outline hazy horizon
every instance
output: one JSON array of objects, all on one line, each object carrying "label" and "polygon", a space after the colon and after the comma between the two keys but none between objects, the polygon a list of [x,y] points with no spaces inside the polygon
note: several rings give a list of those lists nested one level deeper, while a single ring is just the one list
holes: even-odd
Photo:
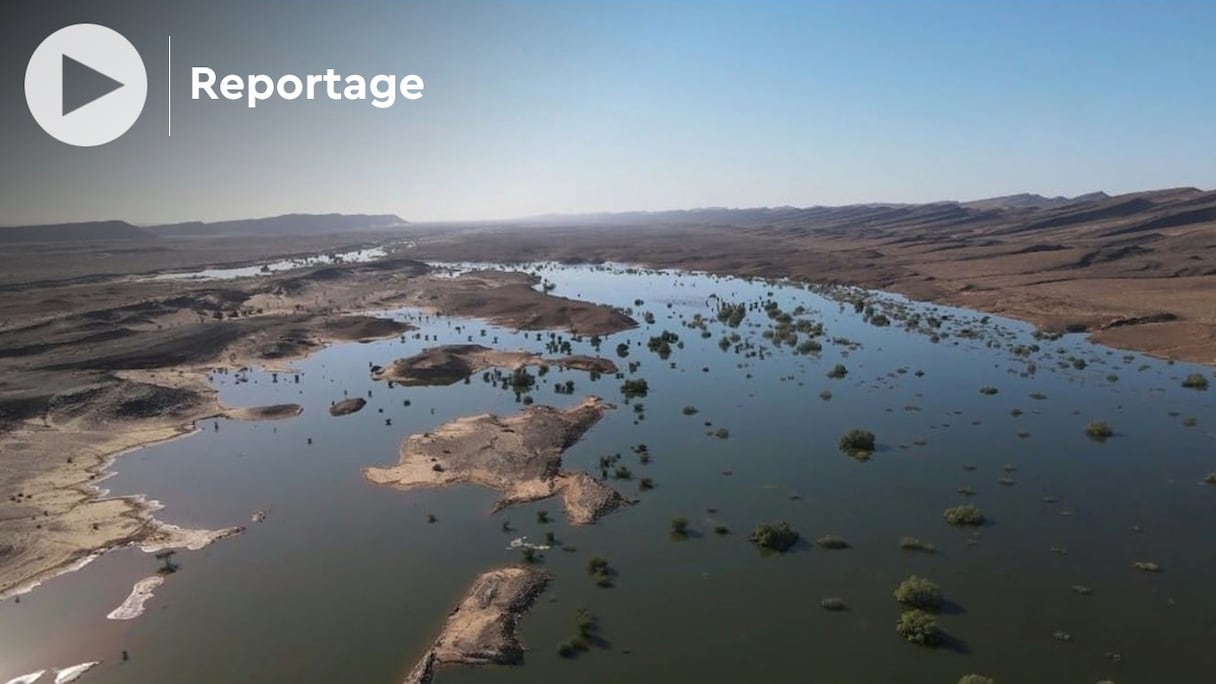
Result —
[{"label": "hazy horizon", "polygon": [[[1025,195],[1035,195],[1049,199],[1063,198],[1070,199],[1094,193],[1103,192],[1112,197],[1120,196],[1100,189],[1074,195],[1051,194],[1028,191],[982,197],[930,200],[923,202],[896,202],[877,200],[856,202],[847,204],[819,204],[801,205],[788,203],[768,205],[710,205],[679,207],[633,208],[568,212],[543,212],[529,215],[495,216],[483,218],[458,218],[436,219],[403,215],[399,212],[347,211],[305,211],[287,210],[271,214],[221,216],[207,219],[183,218],[164,221],[139,221],[121,217],[108,217],[57,222],[17,223],[0,223],[0,228],[36,225],[55,225],[77,223],[98,223],[112,221],[122,221],[136,226],[149,227],[191,223],[220,223],[232,221],[258,220],[290,215],[395,215],[408,223],[424,224],[505,223],[538,219],[644,213],[653,214],[710,210],[737,211],[790,208],[805,209],[823,207],[866,206],[911,206],[920,204],[951,203],[963,204],[980,201]],[[1213,189],[1194,186],[1176,186],[1168,188],[1147,188],[1121,194],[1134,194],[1184,189],[1192,189],[1208,193]]]},{"label": "hazy horizon", "polygon": [[[6,160],[0,191],[0,226],[114,219],[146,224],[329,212],[395,214],[414,222],[514,220],[540,215],[657,211],[696,207],[808,206],[974,200],[1027,192],[1071,197],[1100,189],[1113,195],[1169,187],[1216,187],[1215,86],[1200,77],[1216,63],[1216,6],[1210,3],[902,4],[672,2],[596,5],[541,2],[167,4],[145,2],[40,4],[5,25],[0,111]],[[27,111],[21,85],[28,56],[44,37],[63,25],[91,21],[114,27],[138,46],[147,67],[149,92],[143,116],[125,136],[98,149],[69,148],[44,135]],[[415,73],[426,79],[425,98],[383,110],[351,102],[271,102],[250,111],[238,103],[189,100],[189,68],[194,64],[234,73]],[[166,39],[173,35],[173,136],[167,137]]]}]

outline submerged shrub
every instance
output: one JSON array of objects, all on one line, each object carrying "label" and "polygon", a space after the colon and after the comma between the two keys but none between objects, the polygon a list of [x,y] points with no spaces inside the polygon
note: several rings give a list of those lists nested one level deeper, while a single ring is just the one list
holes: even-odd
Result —
[{"label": "submerged shrub", "polygon": [[984,518],[980,510],[974,505],[966,504],[947,508],[944,513],[944,517],[949,524],[957,526],[977,526],[983,523]]},{"label": "submerged shrub", "polygon": [[900,539],[899,543],[900,549],[911,551],[920,551],[928,553],[935,553],[936,549],[934,545],[923,541],[915,537],[905,536]]},{"label": "submerged shrub", "polygon": [[1101,442],[1114,435],[1113,430],[1108,424],[1103,421],[1095,421],[1088,424],[1085,428],[1085,434],[1091,439]]},{"label": "submerged shrub", "polygon": [[893,595],[900,603],[910,607],[925,610],[934,611],[940,608],[943,602],[943,595],[940,588],[934,583],[927,579],[914,575],[900,583]]},{"label": "submerged shrub", "polygon": [[854,428],[845,433],[840,439],[839,443],[839,447],[841,451],[851,456],[858,457],[867,457],[874,451],[875,445],[875,437],[873,433],[866,430]]},{"label": "submerged shrub", "polygon": [[779,552],[785,552],[794,546],[800,539],[800,535],[784,521],[780,521],[773,523],[765,523],[756,527],[748,539],[762,549]]},{"label": "submerged shrub", "polygon": [[902,613],[897,621],[896,630],[899,635],[910,642],[933,647],[941,642],[941,635],[937,627],[935,618],[930,614],[920,610],[911,610]]},{"label": "submerged shrub", "polygon": [[980,388],[979,393],[986,395],[996,395],[999,391],[996,387],[990,386],[985,386]]},{"label": "submerged shrub", "polygon": [[643,397],[647,396],[648,390],[648,384],[646,380],[642,378],[625,380],[621,386],[621,392],[627,398]]},{"label": "submerged shrub", "polygon": [[1191,373],[1182,382],[1182,387],[1190,389],[1201,390],[1206,390],[1209,385],[1208,379],[1200,373]]},{"label": "submerged shrub", "polygon": [[688,532],[689,522],[687,518],[683,517],[676,517],[671,522],[671,535],[676,538],[682,539],[688,537]]},{"label": "submerged shrub", "polygon": [[845,377],[848,372],[847,368],[841,364],[837,364],[827,373],[827,377],[834,379],[840,379]]}]

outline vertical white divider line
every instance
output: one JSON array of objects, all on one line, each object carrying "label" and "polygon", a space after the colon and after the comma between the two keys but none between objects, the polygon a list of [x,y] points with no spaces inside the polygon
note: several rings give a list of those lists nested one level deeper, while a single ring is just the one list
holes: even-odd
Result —
[{"label": "vertical white divider line", "polygon": [[172,127],[172,38],[170,33],[168,36],[168,86],[167,101],[168,137],[171,137]]}]

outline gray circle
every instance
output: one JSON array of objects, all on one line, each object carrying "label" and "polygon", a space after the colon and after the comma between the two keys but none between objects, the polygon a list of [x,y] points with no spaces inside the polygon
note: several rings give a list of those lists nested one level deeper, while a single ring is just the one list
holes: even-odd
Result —
[{"label": "gray circle", "polygon": [[[75,24],[55,31],[36,48],[27,65],[25,87],[27,103],[35,121],[50,135],[60,141],[74,146],[89,147],[105,144],[124,134],[140,117],[147,95],[147,77],[144,64],[137,50],[125,37],[110,28],[94,24]],[[74,92],[70,103],[65,100],[64,68],[69,64],[85,85],[78,86],[73,82],[66,84],[68,88],[91,88],[78,97]]]}]

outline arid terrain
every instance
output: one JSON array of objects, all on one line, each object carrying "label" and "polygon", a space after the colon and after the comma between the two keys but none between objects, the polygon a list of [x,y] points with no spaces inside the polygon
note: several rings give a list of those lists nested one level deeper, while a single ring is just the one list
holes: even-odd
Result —
[{"label": "arid terrain", "polygon": [[364,475],[370,482],[406,489],[473,483],[501,492],[502,497],[495,508],[560,496],[571,524],[588,524],[630,502],[623,496],[585,473],[564,471],[561,467],[560,453],[578,441],[612,406],[596,397],[587,397],[578,406],[564,411],[547,406],[530,406],[518,415],[507,417],[484,415],[465,417],[439,427],[432,433],[411,436],[402,443],[398,464],[388,467],[366,469]]},{"label": "arid terrain", "polygon": [[481,664],[515,664],[522,660],[523,650],[514,633],[518,620],[545,588],[550,578],[544,571],[529,567],[507,567],[483,573],[474,582],[461,602],[449,616],[439,637],[404,680],[404,684],[430,684],[434,679],[436,666],[445,663]]},{"label": "arid terrain", "polygon": [[540,218],[509,223],[451,226],[412,225],[416,258],[505,262],[551,260],[573,263],[611,261],[733,275],[784,276],[816,282],[835,282],[898,292],[914,298],[965,307],[1020,319],[1052,331],[1089,331],[1097,342],[1163,357],[1207,363],[1216,363],[1216,192],[1184,188],[1113,196],[1098,193],[1071,199],[1022,195],[968,203],[947,202],[919,205],[862,205],[811,208],[713,209]]},{"label": "arid terrain", "polygon": [[455,278],[432,276],[426,264],[402,258],[366,264],[344,264],[297,270],[278,275],[219,282],[116,278],[98,284],[89,273],[54,284],[9,288],[0,306],[0,425],[0,494],[4,501],[0,525],[0,595],[17,591],[97,552],[134,543],[188,546],[193,536],[157,523],[147,502],[136,498],[103,498],[97,484],[111,459],[126,450],[188,434],[199,419],[217,416],[256,420],[290,418],[300,413],[294,405],[230,408],[218,404],[207,374],[251,367],[286,370],[291,363],[333,342],[391,338],[407,332],[406,324],[353,312],[408,306],[491,318],[517,328],[607,331],[632,326],[632,320],[612,309],[550,296],[533,289],[533,279],[519,272],[481,272]]},{"label": "arid terrain", "polygon": [[[186,434],[200,418],[222,415],[244,419],[287,418],[298,414],[298,406],[223,408],[207,382],[207,374],[252,366],[279,369],[331,342],[391,338],[407,332],[407,325],[359,313],[406,305],[441,314],[475,317],[520,329],[605,334],[635,325],[627,315],[612,309],[543,294],[524,272],[474,271],[455,278],[435,276],[424,261],[511,263],[546,260],[576,263],[610,261],[747,276],[777,276],[886,289],[918,298],[1012,316],[1054,331],[1089,331],[1098,342],[1181,360],[1216,363],[1216,192],[1176,189],[1110,197],[1100,193],[1072,199],[1017,196],[980,202],[738,210],[723,209],[562,217],[484,224],[408,224],[395,217],[354,217],[328,232],[316,216],[140,228],[122,222],[0,230],[0,293],[0,497],[0,593],[8,593],[98,551],[166,535],[141,500],[99,498],[95,483],[112,457],[132,448]],[[366,264],[337,263],[230,281],[150,279],[135,275],[355,249],[383,245],[389,256]],[[465,356],[441,359],[454,378],[503,361]],[[411,382],[408,362],[381,371],[384,379]]]}]

